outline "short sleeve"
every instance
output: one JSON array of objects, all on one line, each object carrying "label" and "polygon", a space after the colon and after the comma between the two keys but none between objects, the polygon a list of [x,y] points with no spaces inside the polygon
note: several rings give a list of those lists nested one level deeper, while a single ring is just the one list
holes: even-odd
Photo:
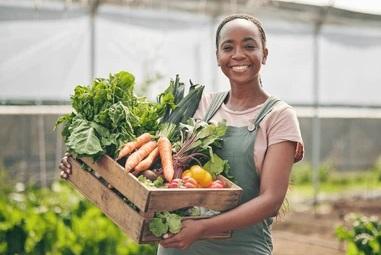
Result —
[{"label": "short sleeve", "polygon": [[272,119],[271,123],[269,123],[267,135],[268,135],[268,146],[281,142],[286,141],[293,141],[298,143],[303,144],[303,142],[300,130],[299,124],[295,110],[291,107],[286,107],[274,115]]}]

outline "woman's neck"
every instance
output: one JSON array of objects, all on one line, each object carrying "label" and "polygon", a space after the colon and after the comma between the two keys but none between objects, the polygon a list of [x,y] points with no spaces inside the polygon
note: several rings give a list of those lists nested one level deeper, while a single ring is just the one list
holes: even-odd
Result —
[{"label": "woman's neck", "polygon": [[229,93],[229,97],[225,105],[230,109],[234,111],[241,111],[252,108],[265,102],[270,95],[263,90],[259,84],[258,85],[252,86],[239,85],[237,86],[231,86],[231,89]]}]

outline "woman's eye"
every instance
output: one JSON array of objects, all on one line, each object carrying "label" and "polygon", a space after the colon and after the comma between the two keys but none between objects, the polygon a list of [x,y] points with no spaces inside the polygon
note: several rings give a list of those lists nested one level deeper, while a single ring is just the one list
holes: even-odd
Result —
[{"label": "woman's eye", "polygon": [[248,49],[254,49],[257,47],[254,45],[246,45],[245,48]]},{"label": "woman's eye", "polygon": [[221,48],[225,51],[229,51],[232,50],[232,46],[225,46]]}]

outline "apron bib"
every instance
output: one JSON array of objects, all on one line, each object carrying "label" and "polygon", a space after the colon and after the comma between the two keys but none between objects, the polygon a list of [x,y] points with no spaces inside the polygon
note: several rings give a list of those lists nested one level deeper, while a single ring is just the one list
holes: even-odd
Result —
[{"label": "apron bib", "polygon": [[[233,181],[243,189],[239,205],[244,203],[259,195],[259,187],[260,181],[253,158],[254,146],[256,138],[256,133],[260,123],[267,114],[271,112],[272,108],[279,100],[273,97],[271,97],[266,100],[257,117],[248,127],[238,127],[228,126],[227,131],[223,139],[223,145],[222,149],[215,151],[219,156],[229,162],[230,168],[230,174],[235,177]],[[233,231],[232,238],[224,240],[202,240],[194,242],[187,250],[167,249],[159,246],[158,255],[250,255],[270,255],[272,252],[272,243],[270,231],[272,220],[269,218],[249,227]],[[211,104],[205,116],[204,121],[209,121],[214,115],[220,107],[229,92],[224,92],[216,95]]]}]

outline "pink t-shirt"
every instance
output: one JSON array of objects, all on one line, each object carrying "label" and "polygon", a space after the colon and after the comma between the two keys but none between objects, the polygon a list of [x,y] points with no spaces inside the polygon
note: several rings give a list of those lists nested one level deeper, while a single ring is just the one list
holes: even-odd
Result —
[{"label": "pink t-shirt", "polygon": [[[272,110],[261,122],[257,131],[256,141],[254,147],[254,160],[258,174],[261,173],[265,155],[268,147],[271,145],[285,141],[291,141],[299,143],[302,150],[303,150],[303,142],[298,121],[295,110],[285,102],[281,101],[274,105]],[[249,125],[258,115],[263,104],[257,106],[243,111],[234,111],[230,109],[223,103],[209,122],[216,123],[226,119],[228,126],[244,127]],[[197,110],[194,116],[197,119],[203,119],[208,110],[213,98],[216,93],[209,94],[204,94],[201,100]]]}]

